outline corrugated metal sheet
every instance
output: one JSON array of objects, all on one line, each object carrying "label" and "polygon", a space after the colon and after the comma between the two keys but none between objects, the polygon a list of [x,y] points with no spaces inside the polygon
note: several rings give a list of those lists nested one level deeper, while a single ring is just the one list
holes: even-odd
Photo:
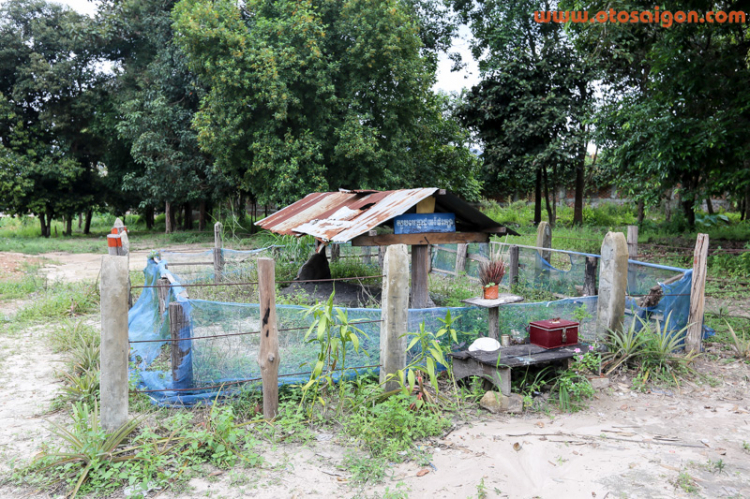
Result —
[{"label": "corrugated metal sheet", "polygon": [[[369,190],[322,193],[312,193],[255,224],[278,234],[295,235],[308,234],[325,241],[339,242],[343,243],[363,234],[408,211],[421,201],[437,193],[439,188],[420,188],[390,191],[373,191]],[[445,198],[450,209],[441,211],[455,212],[462,229],[491,231],[502,229],[499,225],[471,206],[451,194],[436,195],[436,212],[440,206],[441,199]]]}]

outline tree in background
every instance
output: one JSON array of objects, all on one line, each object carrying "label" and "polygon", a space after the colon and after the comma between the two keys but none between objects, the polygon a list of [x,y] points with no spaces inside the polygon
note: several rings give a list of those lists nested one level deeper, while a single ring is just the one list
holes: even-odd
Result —
[{"label": "tree in background", "polygon": [[425,185],[449,186],[469,198],[478,198],[475,159],[463,148],[467,135],[444,116],[444,103],[429,90],[434,81],[434,60],[423,56],[419,22],[413,17],[413,7],[398,1],[349,0],[314,5],[310,2],[253,0],[239,7],[231,1],[184,0],[176,6],[174,18],[179,43],[207,91],[194,122],[202,149],[216,158],[216,168],[232,176],[260,202],[290,202],[309,192],[343,187],[380,189]]},{"label": "tree in background", "polygon": [[586,123],[593,106],[592,84],[594,77],[593,67],[574,50],[561,24],[534,22],[533,11],[550,10],[549,2],[525,0],[515,2],[455,0],[450,3],[470,27],[475,38],[472,51],[478,61],[483,80],[466,94],[466,102],[459,112],[466,125],[476,131],[484,146],[485,186],[490,194],[535,191],[535,223],[541,222],[542,190],[546,201],[549,221],[554,225],[557,187],[571,176],[575,179],[574,223],[582,224],[586,150],[589,133]]},{"label": "tree in background", "polygon": [[116,176],[121,183],[123,191],[141,198],[139,207],[146,216],[147,223],[152,223],[155,206],[165,206],[167,233],[176,230],[176,215],[184,210],[182,225],[191,230],[193,207],[200,207],[199,228],[205,228],[207,216],[206,204],[225,195],[230,191],[225,177],[213,167],[213,159],[199,148],[192,124],[203,90],[187,66],[185,54],[174,42],[171,13],[174,3],[149,0],[105,1],[99,11],[99,22],[105,34],[105,51],[110,59],[117,63],[118,77],[112,91],[113,105],[120,118],[114,124],[114,136],[127,147],[132,160],[121,163],[122,156],[109,160],[119,165]]},{"label": "tree in background", "polygon": [[41,235],[49,238],[52,219],[64,214],[67,224],[66,233],[71,234],[74,214],[94,207],[101,198],[102,190],[99,159],[103,149],[90,127],[102,95],[100,88],[105,78],[95,68],[100,61],[96,52],[96,35],[89,18],[66,8],[40,0],[13,0],[0,7],[0,130],[0,163],[0,210],[16,214],[34,213],[40,219]]},{"label": "tree in background", "polygon": [[[748,105],[750,101],[750,73],[746,59],[750,45],[743,25],[710,23],[674,24],[669,28],[653,24],[571,24],[578,50],[590,54],[602,71],[605,94],[603,104],[595,119],[596,140],[602,147],[601,161],[617,170],[617,186],[639,201],[655,206],[667,192],[677,185],[685,216],[690,226],[694,225],[696,208],[707,198],[710,211],[710,196],[731,192],[740,200],[746,196],[750,187],[750,117]],[[593,10],[602,9],[653,11],[653,5],[642,2],[599,3],[585,7]],[[680,6],[681,10],[715,11],[733,11],[733,3],[692,1]],[[581,2],[570,2],[562,8],[582,8]]]}]

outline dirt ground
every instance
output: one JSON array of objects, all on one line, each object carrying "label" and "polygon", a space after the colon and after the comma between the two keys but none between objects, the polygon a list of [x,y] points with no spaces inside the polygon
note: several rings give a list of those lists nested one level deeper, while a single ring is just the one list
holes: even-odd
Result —
[{"label": "dirt ground", "polygon": [[[413,463],[393,464],[384,483],[374,486],[356,487],[349,483],[350,474],[343,467],[343,446],[337,435],[320,434],[312,445],[280,444],[268,448],[262,468],[247,470],[239,468],[191,479],[185,492],[154,490],[149,497],[174,498],[202,497],[223,498],[384,497],[386,492],[401,491],[413,498],[457,498],[478,497],[481,482],[488,498],[585,498],[750,497],[750,449],[750,414],[750,366],[722,356],[719,361],[700,360],[696,367],[711,383],[682,382],[679,388],[634,392],[626,379],[612,379],[609,387],[600,389],[588,408],[575,414],[531,413],[520,415],[494,415],[481,411],[466,414],[446,436],[421,443],[432,456],[431,466],[420,467]],[[43,443],[52,443],[48,423],[64,417],[48,411],[60,384],[54,372],[61,367],[61,360],[45,343],[44,328],[37,327],[12,336],[0,335],[0,472],[5,478],[14,465],[28,461]],[[49,260],[47,276],[69,280],[96,279],[100,255],[51,255],[42,255]],[[0,497],[52,498],[46,491],[17,488],[1,480]],[[143,269],[147,252],[135,253],[130,269]],[[0,266],[26,257],[0,254]],[[20,305],[16,302],[3,304],[10,309]],[[124,491],[109,497],[128,497]]]}]

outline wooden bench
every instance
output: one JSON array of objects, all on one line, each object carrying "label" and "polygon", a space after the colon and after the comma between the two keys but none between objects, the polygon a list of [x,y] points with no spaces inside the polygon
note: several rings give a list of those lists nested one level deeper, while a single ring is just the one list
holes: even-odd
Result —
[{"label": "wooden bench", "polygon": [[[453,371],[455,379],[459,380],[471,376],[479,376],[493,383],[504,395],[509,396],[511,391],[511,368],[542,364],[571,359],[575,356],[587,352],[590,344],[584,343],[577,344],[553,349],[546,349],[533,344],[516,345],[502,348],[491,352],[483,351],[477,351],[471,352],[466,350],[450,354],[453,360]],[[580,353],[574,350],[580,349]]]}]

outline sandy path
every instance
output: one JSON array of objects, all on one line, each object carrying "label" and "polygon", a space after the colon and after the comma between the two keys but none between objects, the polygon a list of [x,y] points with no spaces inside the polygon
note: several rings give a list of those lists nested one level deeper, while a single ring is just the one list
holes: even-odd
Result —
[{"label": "sandy path", "polygon": [[[48,419],[58,420],[62,416],[48,413],[52,402],[59,391],[60,383],[54,372],[63,367],[61,356],[53,353],[45,344],[45,327],[35,327],[15,335],[0,335],[0,457],[0,476],[5,477],[14,466],[22,466],[38,452],[41,445],[51,440]],[[0,481],[0,497],[22,497],[27,495],[30,491],[6,484]]]}]

